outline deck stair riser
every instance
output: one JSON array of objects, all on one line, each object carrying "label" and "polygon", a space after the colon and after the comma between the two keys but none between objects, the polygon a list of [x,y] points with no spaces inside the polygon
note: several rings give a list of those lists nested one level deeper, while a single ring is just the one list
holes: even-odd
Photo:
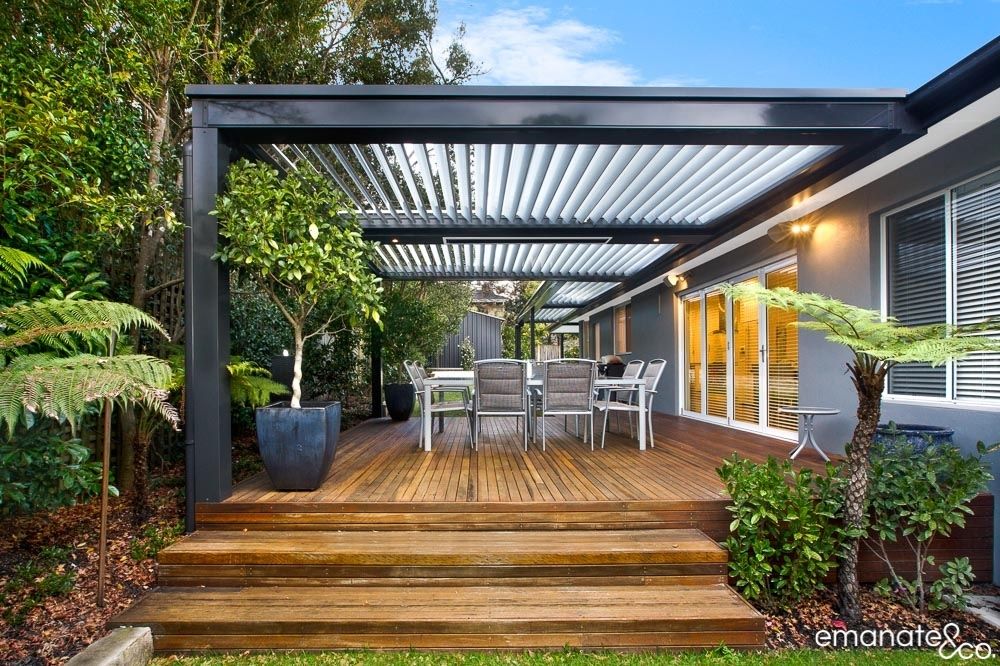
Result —
[{"label": "deck stair riser", "polygon": [[206,531],[197,533],[160,553],[159,582],[165,586],[203,586],[440,585],[540,585],[576,582],[591,585],[639,584],[672,585],[712,584],[725,582],[726,552],[697,530],[521,531],[429,532],[386,531],[382,532],[240,532]]}]

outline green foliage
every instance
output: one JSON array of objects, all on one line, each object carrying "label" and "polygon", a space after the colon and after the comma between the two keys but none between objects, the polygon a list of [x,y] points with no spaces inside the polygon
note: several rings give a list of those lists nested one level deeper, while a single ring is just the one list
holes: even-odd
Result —
[{"label": "green foliage", "polygon": [[294,343],[290,329],[281,313],[265,293],[259,290],[253,283],[247,284],[234,283],[230,307],[230,338],[232,355],[237,356],[262,367],[269,367],[272,357],[281,355],[283,350],[291,350]]},{"label": "green foliage", "polygon": [[[171,379],[171,371],[167,362],[144,355],[126,354],[111,358],[90,353],[107,351],[110,341],[130,330],[144,325],[162,331],[151,317],[128,305],[98,301],[48,299],[16,305],[0,310],[3,334],[0,338],[0,361],[5,365],[0,371],[0,427],[6,426],[9,435],[18,423],[32,425],[37,414],[76,425],[93,402],[110,399],[124,405],[139,404],[173,424],[179,421],[177,411],[167,401],[167,392]],[[20,266],[8,263],[7,281],[25,280],[24,262]]]},{"label": "green foliage", "polygon": [[798,322],[799,327],[825,332],[828,340],[848,347],[862,360],[866,358],[889,366],[900,363],[922,362],[939,365],[979,351],[1000,351],[1000,341],[985,337],[985,332],[1000,329],[1000,321],[988,321],[968,326],[953,326],[945,324],[933,324],[918,326],[905,326],[893,318],[883,318],[880,312],[851,305],[821,294],[797,291],[784,287],[768,289],[754,283],[742,283],[738,285],[724,285],[723,292],[737,300],[748,299],[762,302],[768,306],[807,315],[810,319]]},{"label": "green foliage", "polygon": [[807,469],[795,472],[789,460],[778,461],[771,456],[766,463],[758,464],[734,454],[717,471],[734,503],[728,508],[733,518],[726,544],[729,554],[729,570],[739,590],[744,596],[765,606],[785,606],[810,595],[823,587],[823,578],[834,568],[837,554],[847,534],[839,520],[845,483],[831,464],[823,475]]},{"label": "green foliage", "polygon": [[[270,298],[292,329],[295,351],[295,374],[292,387],[292,406],[298,407],[301,396],[301,367],[305,340],[331,333],[330,326],[337,323],[344,327],[356,327],[370,320],[378,323],[380,319],[380,280],[367,268],[374,255],[374,246],[362,239],[361,227],[345,195],[334,187],[326,177],[311,169],[294,170],[283,177],[269,165],[252,163],[244,160],[231,166],[228,176],[228,192],[218,197],[216,214],[220,222],[220,235],[228,241],[217,254],[217,259],[228,263],[254,281]],[[324,322],[311,322],[310,318],[317,309],[330,313]]]},{"label": "green foliage", "polygon": [[472,293],[468,282],[419,282],[397,281],[386,284],[383,301],[385,306],[384,325],[382,344],[384,368],[388,383],[405,383],[409,381],[403,366],[403,361],[410,360],[424,362],[439,352],[448,336],[457,332],[465,315],[468,311]]},{"label": "green foliage", "polygon": [[173,525],[150,524],[144,527],[140,535],[130,540],[129,551],[132,560],[139,561],[155,558],[161,550],[175,541],[183,534],[183,523],[178,523]]},{"label": "green foliage", "polygon": [[227,366],[230,374],[230,390],[232,402],[236,404],[255,406],[262,406],[271,403],[273,395],[282,395],[288,393],[288,387],[272,379],[270,371],[255,364],[238,358],[233,358],[231,363]]},{"label": "green foliage", "polygon": [[18,432],[15,439],[0,443],[0,516],[54,509],[88,499],[100,492],[101,464],[90,460],[90,451],[76,439],[65,440],[58,430],[49,425],[40,425],[29,430]]},{"label": "green foliage", "polygon": [[476,351],[470,337],[466,336],[459,345],[459,350],[462,370],[472,370],[475,362]]},{"label": "green foliage", "polygon": [[[949,604],[961,607],[965,605],[965,591],[972,582],[972,572],[967,558],[944,563],[939,569],[941,579],[932,585],[928,580],[927,567],[934,566],[935,562],[929,551],[936,536],[949,536],[954,527],[964,527],[966,516],[972,513],[969,502],[984,489],[993,477],[981,459],[986,450],[981,444],[979,454],[966,456],[956,447],[948,445],[929,445],[924,452],[916,452],[903,435],[890,445],[876,444],[871,451],[871,477],[868,502],[868,529],[879,540],[865,543],[888,567],[892,579],[888,582],[904,602],[922,611]],[[914,569],[909,575],[900,570],[905,564],[891,557],[885,544],[903,541],[913,553]]]},{"label": "green foliage", "polygon": [[42,603],[46,597],[67,595],[73,589],[76,579],[76,571],[64,568],[71,552],[71,548],[50,546],[40,550],[36,556],[15,566],[0,593],[0,607],[4,607],[3,618],[12,626],[19,626],[24,623],[29,612]]}]

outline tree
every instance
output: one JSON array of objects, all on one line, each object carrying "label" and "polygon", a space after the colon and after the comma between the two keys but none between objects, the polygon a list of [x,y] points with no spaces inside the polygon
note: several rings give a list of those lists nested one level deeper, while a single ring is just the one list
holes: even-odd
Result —
[{"label": "tree", "polygon": [[[29,427],[41,416],[68,423],[75,429],[92,403],[111,400],[123,405],[139,405],[170,423],[178,424],[178,412],[167,400],[167,390],[172,376],[167,362],[149,356],[128,354],[111,356],[115,339],[140,326],[163,332],[157,322],[143,312],[122,303],[69,299],[46,299],[16,304],[0,310],[1,333],[0,338],[0,423],[10,437],[19,423]],[[34,264],[20,251],[0,246],[0,265],[4,284],[23,284],[27,277],[26,268]]]},{"label": "tree", "polygon": [[944,324],[906,326],[893,318],[884,319],[878,311],[857,307],[818,293],[800,293],[788,288],[767,289],[759,285],[745,283],[740,285],[724,285],[723,292],[734,299],[756,300],[768,306],[805,315],[810,319],[797,323],[802,328],[824,332],[828,340],[847,347],[852,353],[846,367],[858,396],[857,423],[846,451],[846,472],[848,481],[844,506],[846,526],[851,532],[838,571],[838,594],[841,613],[849,623],[861,622],[857,566],[859,545],[864,528],[870,469],[869,453],[881,415],[881,402],[887,375],[892,368],[902,363],[919,362],[939,365],[974,353],[1000,350],[1000,341],[985,337],[986,332],[1000,330],[1000,321],[988,321],[978,325],[961,327]]},{"label": "tree", "polygon": [[390,383],[405,383],[409,381],[403,365],[404,360],[415,360],[423,362],[437,354],[443,346],[448,336],[457,332],[465,315],[468,311],[472,294],[470,284],[465,282],[394,281],[386,283],[384,298],[385,311],[382,350],[385,371]]},{"label": "tree", "polygon": [[367,268],[374,255],[374,246],[362,239],[360,224],[345,195],[316,170],[305,168],[291,171],[284,177],[269,165],[242,160],[229,167],[227,191],[218,197],[214,213],[220,221],[220,236],[227,241],[215,256],[254,280],[273,302],[292,329],[294,352],[291,406],[299,409],[302,395],[302,359],[306,341],[317,336],[337,334],[330,326],[338,323],[342,328],[359,326],[368,321],[380,322],[380,280]]}]

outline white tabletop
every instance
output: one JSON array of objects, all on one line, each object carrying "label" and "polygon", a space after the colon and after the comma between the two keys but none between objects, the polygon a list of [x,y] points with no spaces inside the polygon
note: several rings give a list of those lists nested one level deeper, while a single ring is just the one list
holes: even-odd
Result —
[{"label": "white tabletop", "polygon": [[781,407],[778,411],[782,413],[796,415],[835,415],[840,413],[840,409],[815,407],[805,407],[789,408]]}]

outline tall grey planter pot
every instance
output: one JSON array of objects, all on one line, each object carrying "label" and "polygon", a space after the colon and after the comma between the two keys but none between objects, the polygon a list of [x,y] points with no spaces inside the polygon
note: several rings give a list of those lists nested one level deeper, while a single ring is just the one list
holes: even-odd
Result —
[{"label": "tall grey planter pot", "polygon": [[264,466],[275,488],[284,491],[309,491],[317,489],[325,479],[332,465],[339,436],[341,417],[341,403],[303,402],[300,409],[292,409],[287,401],[256,409],[257,436]]}]

